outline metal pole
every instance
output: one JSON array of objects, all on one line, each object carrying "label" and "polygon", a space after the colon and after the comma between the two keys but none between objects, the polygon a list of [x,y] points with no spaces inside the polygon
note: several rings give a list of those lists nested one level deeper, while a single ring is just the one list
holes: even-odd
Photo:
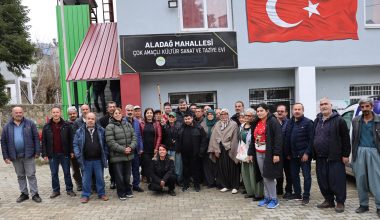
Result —
[{"label": "metal pole", "polygon": [[[61,16],[61,22],[63,38],[64,59],[65,67],[65,78],[67,75],[68,70],[69,72],[68,57],[67,48],[66,35],[64,17],[64,5],[63,0],[60,0]],[[70,82],[66,82],[68,102],[68,106],[71,106],[71,97]]]}]

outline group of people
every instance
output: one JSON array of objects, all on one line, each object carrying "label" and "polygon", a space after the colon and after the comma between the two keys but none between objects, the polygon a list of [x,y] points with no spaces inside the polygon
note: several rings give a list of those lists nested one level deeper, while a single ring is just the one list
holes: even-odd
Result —
[{"label": "group of people", "polygon": [[[292,116],[288,119],[288,111],[285,105],[278,105],[275,114],[270,113],[269,106],[264,103],[259,104],[254,108],[244,108],[244,103],[240,101],[235,102],[235,114],[231,115],[228,109],[213,109],[207,106],[188,105],[185,99],[180,99],[177,107],[174,111],[170,103],[165,103],[163,112],[146,107],[142,115],[141,106],[126,105],[124,113],[113,101],[108,103],[107,114],[98,120],[87,104],[81,106],[81,117],[77,118],[77,111],[74,106],[68,109],[69,121],[62,120],[62,110],[58,107],[52,108],[50,121],[43,127],[41,146],[35,124],[23,116],[23,108],[13,107],[11,120],[3,129],[1,144],[4,159],[7,164],[13,163],[19,182],[21,194],[16,202],[21,202],[29,198],[26,177],[28,180],[32,199],[37,202],[41,202],[37,187],[34,158],[41,156],[49,162],[52,179],[52,192],[50,199],[61,195],[57,169],[61,165],[64,175],[67,195],[76,197],[70,173],[70,163],[78,191],[82,191],[81,202],[88,203],[91,192],[95,190],[100,200],[109,200],[105,193],[104,168],[108,167],[110,173],[111,189],[116,189],[120,201],[133,197],[133,192],[143,192],[139,181],[147,182],[148,189],[160,193],[166,191],[172,196],[176,196],[175,185],[181,186],[184,193],[192,186],[196,192],[200,192],[202,183],[209,188],[217,187],[222,192],[238,193],[241,186],[246,197],[258,202],[258,206],[273,209],[279,205],[278,196],[283,194],[285,200],[301,200],[302,206],[309,203],[312,180],[311,173],[311,161],[315,159],[318,186],[325,200],[317,208],[335,208],[335,212],[343,212],[345,208],[346,192],[345,164],[349,162],[352,144],[352,161],[359,195],[360,205],[356,212],[361,213],[368,211],[369,191],[375,196],[377,215],[380,216],[380,187],[378,181],[380,177],[380,117],[372,111],[373,103],[370,99],[360,100],[359,105],[363,114],[353,120],[351,141],[347,125],[343,118],[333,109],[329,99],[323,97],[320,101],[320,112],[314,121],[304,116],[304,107],[302,103],[295,103],[292,107]],[[300,182],[300,170],[304,178],[303,191]],[[285,193],[283,187],[284,178],[286,180]]]}]

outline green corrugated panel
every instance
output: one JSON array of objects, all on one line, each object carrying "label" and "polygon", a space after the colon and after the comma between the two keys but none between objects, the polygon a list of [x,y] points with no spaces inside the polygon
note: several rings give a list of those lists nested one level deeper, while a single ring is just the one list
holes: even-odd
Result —
[{"label": "green corrugated panel", "polygon": [[[90,24],[89,9],[88,5],[71,5],[69,6],[64,6],[64,14],[65,24],[66,38],[68,58],[68,64],[70,67],[73,62],[82,42],[89,28]],[[67,118],[66,110],[68,106],[68,101],[66,85],[66,73],[64,60],[63,39],[61,19],[61,13],[60,5],[56,7],[59,49],[60,71],[60,77],[62,100],[62,107],[64,111],[64,117]],[[78,90],[78,98],[79,104],[86,103],[86,82],[77,82]],[[73,83],[70,83],[71,95],[71,103],[74,104],[74,89]]]}]

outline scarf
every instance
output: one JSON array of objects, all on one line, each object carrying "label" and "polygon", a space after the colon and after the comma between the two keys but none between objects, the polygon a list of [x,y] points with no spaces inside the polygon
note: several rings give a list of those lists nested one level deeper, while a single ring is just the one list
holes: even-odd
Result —
[{"label": "scarf", "polygon": [[[216,115],[215,111],[214,111],[211,109],[206,112],[205,122],[206,120],[206,125],[208,129],[208,138],[210,138],[211,137],[212,129],[216,122]],[[208,120],[207,117],[208,113],[212,113],[214,117],[213,116],[213,120]]]}]

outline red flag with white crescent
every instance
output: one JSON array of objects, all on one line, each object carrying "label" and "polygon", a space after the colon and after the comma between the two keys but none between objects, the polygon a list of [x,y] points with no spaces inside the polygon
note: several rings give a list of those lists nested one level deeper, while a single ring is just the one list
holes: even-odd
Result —
[{"label": "red flag with white crescent", "polygon": [[357,0],[246,0],[246,4],[248,28],[249,42],[276,42],[299,41],[336,40],[349,39],[358,40],[356,15],[357,7]]}]

